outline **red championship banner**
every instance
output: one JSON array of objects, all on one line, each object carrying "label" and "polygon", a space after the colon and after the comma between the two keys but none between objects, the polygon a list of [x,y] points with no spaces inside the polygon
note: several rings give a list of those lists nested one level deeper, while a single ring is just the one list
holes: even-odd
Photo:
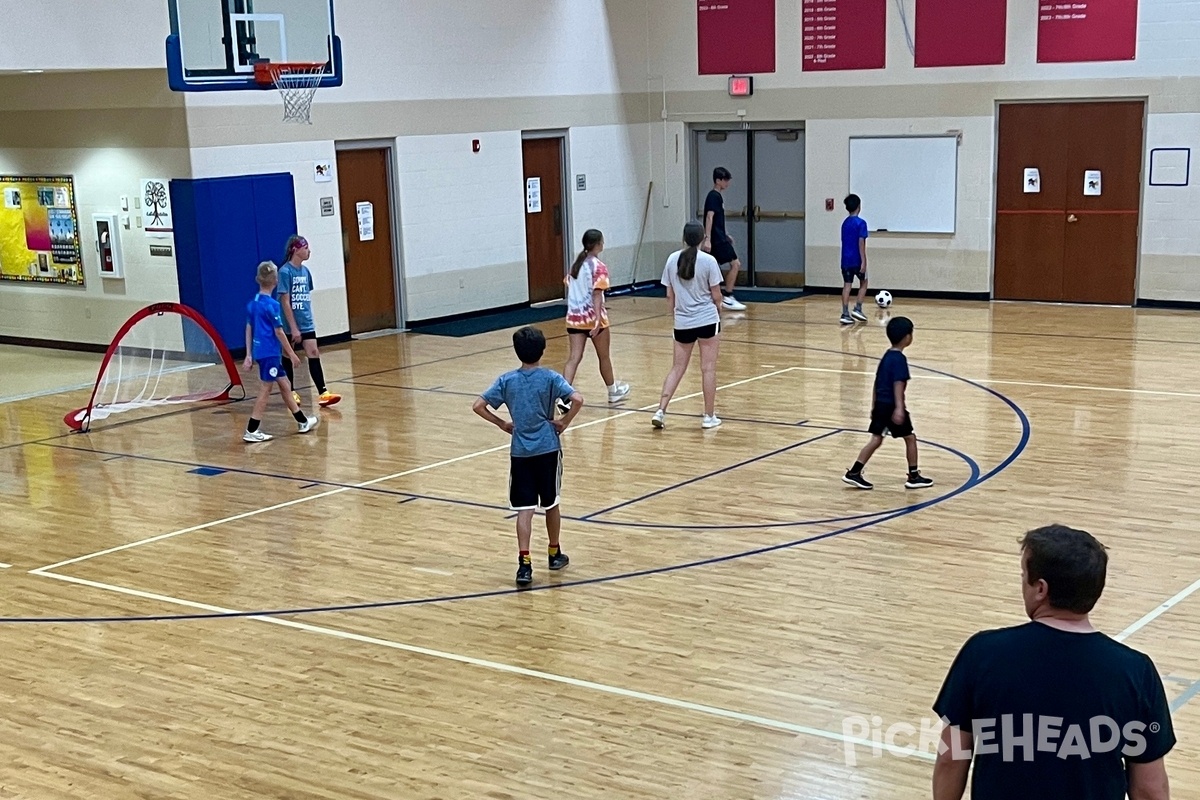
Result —
[{"label": "red championship banner", "polygon": [[941,67],[1004,64],[1005,60],[1007,17],[1007,0],[916,0],[915,49],[915,66],[920,67]]},{"label": "red championship banner", "polygon": [[886,53],[886,21],[888,0],[802,0],[802,71],[818,71],[880,69],[885,67]]},{"label": "red championship banner", "polygon": [[1082,62],[1132,60],[1136,57],[1138,18],[1138,4],[1137,0],[1039,0],[1039,13],[1037,59],[1039,63]]},{"label": "red championship banner", "polygon": [[698,51],[698,66],[700,75],[774,73],[776,68],[776,45],[775,0],[698,0],[697,9]]}]

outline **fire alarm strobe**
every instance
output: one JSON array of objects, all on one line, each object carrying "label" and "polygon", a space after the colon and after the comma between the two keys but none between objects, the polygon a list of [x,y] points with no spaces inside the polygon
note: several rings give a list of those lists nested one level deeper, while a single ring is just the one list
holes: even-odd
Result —
[{"label": "fire alarm strobe", "polygon": [[728,85],[728,92],[731,97],[750,97],[753,93],[753,78],[749,76],[738,76],[734,75],[729,78]]}]

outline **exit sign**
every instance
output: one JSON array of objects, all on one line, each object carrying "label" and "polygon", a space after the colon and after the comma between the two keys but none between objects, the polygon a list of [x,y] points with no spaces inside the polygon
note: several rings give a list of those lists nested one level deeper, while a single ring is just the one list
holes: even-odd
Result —
[{"label": "exit sign", "polygon": [[730,96],[735,97],[747,97],[753,95],[753,78],[749,76],[730,76],[728,84],[728,91]]}]

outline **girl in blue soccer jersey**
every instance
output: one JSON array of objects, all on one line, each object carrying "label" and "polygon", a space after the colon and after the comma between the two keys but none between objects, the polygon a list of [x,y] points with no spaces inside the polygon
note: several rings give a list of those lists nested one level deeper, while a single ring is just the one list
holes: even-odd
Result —
[{"label": "girl in blue soccer jersey", "polygon": [[[284,265],[279,270],[279,280],[275,295],[281,305],[288,332],[293,345],[301,345],[308,360],[310,375],[319,395],[319,405],[323,407],[331,406],[342,400],[341,396],[329,391],[325,381],[318,345],[312,308],[313,277],[311,272],[304,263],[311,255],[310,245],[303,236],[293,235],[287,241]],[[290,361],[282,364],[290,383],[295,386],[294,372]],[[298,404],[299,395],[293,395]]]}]

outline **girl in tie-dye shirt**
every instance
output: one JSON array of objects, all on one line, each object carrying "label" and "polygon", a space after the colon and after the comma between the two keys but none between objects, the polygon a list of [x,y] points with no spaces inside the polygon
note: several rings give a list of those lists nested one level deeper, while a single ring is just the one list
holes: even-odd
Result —
[{"label": "girl in tie-dye shirt", "polygon": [[569,336],[570,352],[563,374],[568,383],[572,383],[584,353],[587,341],[591,340],[598,356],[600,372],[608,391],[608,402],[615,403],[625,398],[630,392],[629,384],[615,380],[610,354],[610,333],[604,291],[610,287],[608,268],[598,257],[604,246],[603,233],[589,228],[582,237],[583,248],[574,261],[567,279],[567,307],[566,325]]}]

